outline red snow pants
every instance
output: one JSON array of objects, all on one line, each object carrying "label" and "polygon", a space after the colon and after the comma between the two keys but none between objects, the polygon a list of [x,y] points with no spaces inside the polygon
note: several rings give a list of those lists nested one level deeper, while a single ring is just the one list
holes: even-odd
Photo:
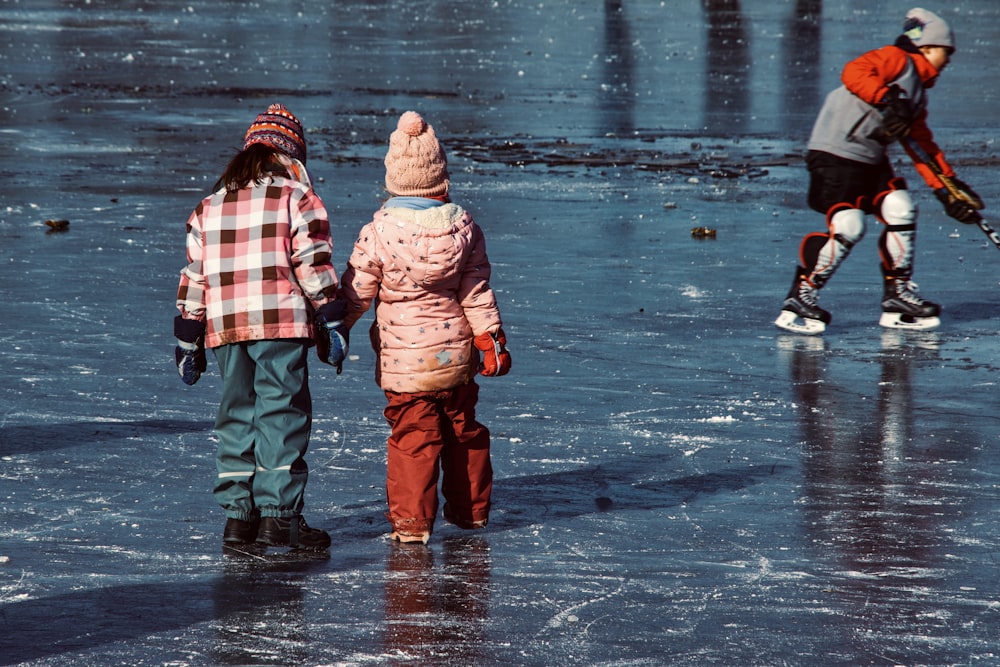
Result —
[{"label": "red snow pants", "polygon": [[476,421],[475,412],[479,390],[478,384],[471,382],[448,390],[411,393],[384,392],[389,402],[383,413],[391,428],[388,444],[387,484],[388,516],[394,531],[407,535],[417,535],[432,531],[438,508],[438,482],[440,469],[441,491],[445,501],[444,517],[449,522],[466,529],[484,527],[488,521],[493,474],[490,456],[490,437],[488,429]]}]

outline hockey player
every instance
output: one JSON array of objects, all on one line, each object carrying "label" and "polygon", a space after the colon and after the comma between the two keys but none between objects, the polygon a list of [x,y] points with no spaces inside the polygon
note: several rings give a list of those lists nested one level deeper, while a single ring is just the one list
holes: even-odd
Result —
[{"label": "hockey player", "polygon": [[800,245],[800,264],[775,325],[796,332],[810,334],[823,333],[832,315],[817,304],[817,295],[866,232],[866,215],[873,214],[883,226],[878,244],[884,285],[880,325],[891,328],[930,329],[939,325],[940,306],[919,296],[912,281],[917,212],[903,179],[895,176],[886,152],[889,145],[907,135],[935,160],[944,175],[951,178],[965,198],[951,197],[939,178],[926,165],[916,162],[916,169],[944,205],[946,213],[962,223],[974,224],[979,214],[969,201],[979,202],[977,194],[955,176],[927,124],[927,93],[955,51],[954,33],[945,21],[930,11],[915,7],[906,14],[902,33],[893,44],[866,53],[846,64],[841,76],[843,84],[828,95],[816,119],[807,148],[806,164],[810,175],[808,206],[826,216],[827,232],[806,234]]}]

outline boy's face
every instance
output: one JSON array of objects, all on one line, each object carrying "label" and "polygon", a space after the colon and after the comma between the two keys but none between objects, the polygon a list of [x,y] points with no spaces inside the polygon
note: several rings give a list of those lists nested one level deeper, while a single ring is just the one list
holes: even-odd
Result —
[{"label": "boy's face", "polygon": [[923,46],[921,51],[930,64],[939,72],[943,71],[950,61],[953,51],[950,47],[940,46]]}]

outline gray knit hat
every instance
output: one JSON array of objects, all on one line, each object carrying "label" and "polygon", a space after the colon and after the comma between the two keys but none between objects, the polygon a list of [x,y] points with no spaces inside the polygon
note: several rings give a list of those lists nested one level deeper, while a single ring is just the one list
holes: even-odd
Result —
[{"label": "gray knit hat", "polygon": [[920,8],[914,8],[907,13],[904,21],[903,34],[910,39],[913,44],[918,47],[929,46],[941,46],[955,50],[955,42],[954,33],[946,21],[930,11]]}]

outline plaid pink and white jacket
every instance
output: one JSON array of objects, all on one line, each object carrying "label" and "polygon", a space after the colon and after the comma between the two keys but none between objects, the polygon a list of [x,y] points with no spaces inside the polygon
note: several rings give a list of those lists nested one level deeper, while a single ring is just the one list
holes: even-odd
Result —
[{"label": "plaid pink and white jacket", "polygon": [[327,213],[322,201],[309,185],[283,176],[273,175],[258,185],[227,194],[224,188],[202,200],[188,219],[186,243],[188,265],[182,270],[177,295],[177,307],[184,318],[206,321],[205,347],[209,348],[251,340],[295,338],[314,339],[312,316],[314,309],[335,299],[339,279],[331,262],[332,243]]}]

